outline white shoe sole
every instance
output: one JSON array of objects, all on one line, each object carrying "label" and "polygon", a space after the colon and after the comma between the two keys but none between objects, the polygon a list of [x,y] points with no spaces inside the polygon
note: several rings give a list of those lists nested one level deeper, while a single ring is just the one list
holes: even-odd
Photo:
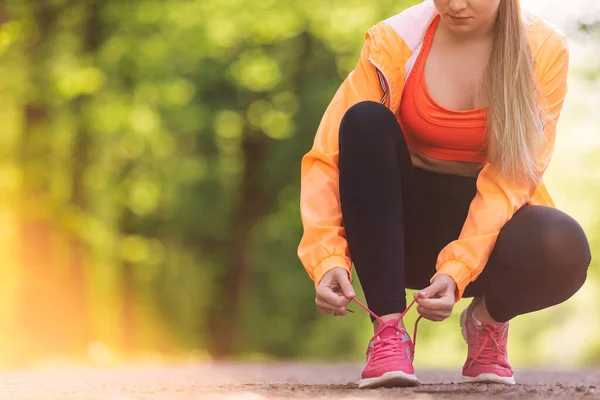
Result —
[{"label": "white shoe sole", "polygon": [[[515,385],[516,383],[514,376],[508,377],[502,377],[498,375],[490,373],[479,374],[478,377],[462,376],[462,383],[493,383],[509,385]],[[460,317],[460,323],[462,335],[466,343],[467,341],[466,322],[467,312],[468,308],[464,310]]]},{"label": "white shoe sole", "polygon": [[414,375],[408,374],[401,371],[385,372],[381,377],[362,379],[359,384],[359,389],[368,389],[384,387],[384,388],[399,387],[407,387],[420,385],[419,379]]},{"label": "white shoe sole", "polygon": [[462,376],[462,383],[488,383],[510,385],[515,385],[516,383],[514,377],[502,377],[495,374],[489,373],[479,374],[477,377]]}]

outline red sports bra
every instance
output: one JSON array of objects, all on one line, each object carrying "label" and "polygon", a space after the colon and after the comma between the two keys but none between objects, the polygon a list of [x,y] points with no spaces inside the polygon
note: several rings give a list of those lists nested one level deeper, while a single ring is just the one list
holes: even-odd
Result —
[{"label": "red sports bra", "polygon": [[424,67],[440,17],[437,16],[426,33],[422,49],[415,63],[412,71],[405,85],[399,111],[399,120],[408,145],[421,153],[433,158],[451,161],[462,161],[484,163],[486,159],[486,112],[484,108],[465,111],[457,111],[446,109],[435,102],[428,93],[425,80]]}]

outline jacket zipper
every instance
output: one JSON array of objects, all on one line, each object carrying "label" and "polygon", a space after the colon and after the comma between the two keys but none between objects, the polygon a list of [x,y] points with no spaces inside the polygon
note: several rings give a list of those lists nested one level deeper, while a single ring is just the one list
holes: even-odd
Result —
[{"label": "jacket zipper", "polygon": [[390,102],[388,108],[392,108],[392,91],[391,86],[387,77],[380,67],[374,62],[372,58],[369,58],[369,60],[374,67],[376,68],[379,80],[384,94],[381,100],[381,104],[386,105],[386,102]]}]

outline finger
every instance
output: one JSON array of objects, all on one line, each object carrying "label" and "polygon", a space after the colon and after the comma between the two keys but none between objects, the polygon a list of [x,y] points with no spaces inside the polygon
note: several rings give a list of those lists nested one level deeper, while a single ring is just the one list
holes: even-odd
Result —
[{"label": "finger", "polygon": [[346,315],[347,313],[347,308],[345,307],[337,307],[327,303],[318,298],[316,300],[316,304],[318,308],[321,312],[328,313],[334,313],[337,315]]},{"label": "finger", "polygon": [[315,298],[315,304],[317,308],[320,312],[326,312],[326,311],[321,304],[322,304],[318,298],[319,297]]},{"label": "finger", "polygon": [[427,320],[432,321],[439,322],[444,320],[445,318],[444,316],[437,314],[432,314],[424,313],[420,315],[422,316],[421,317]]},{"label": "finger", "polygon": [[418,307],[417,310],[422,317],[429,320],[438,322],[444,320],[449,317],[449,313],[447,313],[439,311],[431,310],[420,307]]},{"label": "finger", "polygon": [[331,311],[326,308],[319,306],[317,306],[318,311],[325,314],[331,314],[334,312],[332,311]]},{"label": "finger", "polygon": [[333,307],[327,303],[323,302],[322,300],[317,297],[315,301],[316,305],[319,310],[320,311],[326,313],[333,313],[334,311],[334,307]]},{"label": "finger", "polygon": [[347,310],[343,309],[334,309],[319,307],[319,311],[326,314],[330,314],[336,316],[343,316],[347,315]]},{"label": "finger", "polygon": [[447,317],[438,315],[434,315],[425,317],[424,318],[430,321],[436,322],[440,322],[444,321]]},{"label": "finger", "polygon": [[335,307],[344,307],[349,304],[350,300],[343,295],[335,293],[332,288],[326,287],[319,287],[317,290],[317,297],[321,299],[322,301],[331,305]]},{"label": "finger", "polygon": [[334,307],[327,303],[322,300],[323,299],[317,298],[315,302],[318,308],[324,312],[328,312],[330,313],[335,311],[335,307]]},{"label": "finger", "polygon": [[349,299],[353,299],[356,295],[351,284],[349,279],[348,274],[345,270],[338,270],[336,274],[337,281],[340,286],[343,293],[345,297]]},{"label": "finger", "polygon": [[416,303],[423,306],[431,308],[437,308],[438,304],[442,302],[449,302],[448,298],[446,297],[423,298],[422,298],[420,297],[416,299]]},{"label": "finger", "polygon": [[424,288],[424,290],[417,292],[414,293],[413,296],[416,300],[427,298],[427,294],[425,290]]},{"label": "finger", "polygon": [[331,307],[318,304],[317,307],[319,311],[323,313],[332,314],[335,312]]},{"label": "finger", "polygon": [[417,310],[421,313],[429,315],[437,315],[445,317],[449,317],[452,313],[452,311],[450,310],[446,310],[432,309],[421,306],[417,306]]},{"label": "finger", "polygon": [[436,298],[428,299],[430,298],[422,299],[418,299],[417,304],[423,307],[435,310],[451,310],[454,304],[453,300],[448,297],[443,297],[441,298]]},{"label": "finger", "polygon": [[422,299],[427,298],[431,298],[437,295],[438,293],[443,292],[447,289],[447,283],[442,280],[435,280],[431,285],[422,290],[418,292],[418,297]]},{"label": "finger", "polygon": [[347,314],[347,308],[343,307],[343,308],[336,309],[336,311],[334,311],[334,315],[337,316],[346,316]]}]

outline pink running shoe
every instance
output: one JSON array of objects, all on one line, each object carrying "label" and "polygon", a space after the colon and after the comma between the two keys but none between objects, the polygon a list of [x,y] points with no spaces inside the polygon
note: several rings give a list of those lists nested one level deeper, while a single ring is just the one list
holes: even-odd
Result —
[{"label": "pink running shoe", "polygon": [[515,381],[512,369],[508,361],[507,354],[507,339],[509,323],[498,324],[484,323],[477,321],[473,316],[474,301],[462,314],[460,319],[463,336],[468,345],[468,356],[463,368],[462,376],[464,382],[497,383],[510,385],[514,385]]},{"label": "pink running shoe", "polygon": [[392,320],[380,325],[369,343],[366,355],[367,359],[366,365],[362,372],[362,378],[359,384],[359,388],[395,387],[402,386],[415,386],[420,384],[419,380],[415,375],[412,363],[414,355],[414,346],[408,333],[405,329],[398,327],[399,320]]}]

